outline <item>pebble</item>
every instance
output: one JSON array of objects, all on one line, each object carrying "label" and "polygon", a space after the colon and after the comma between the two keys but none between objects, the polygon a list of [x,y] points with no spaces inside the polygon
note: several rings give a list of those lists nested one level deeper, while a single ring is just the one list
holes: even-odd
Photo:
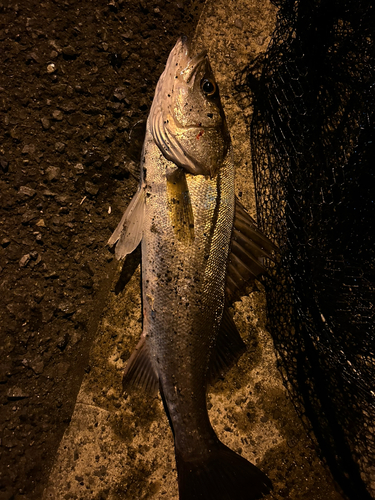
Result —
[{"label": "pebble", "polygon": [[52,114],[53,118],[58,121],[62,121],[63,119],[63,114],[61,110],[54,110]]},{"label": "pebble", "polygon": [[29,361],[29,365],[34,372],[35,374],[39,374],[43,373],[44,369],[44,363],[42,358],[40,357],[39,357]]},{"label": "pebble", "polygon": [[76,308],[74,304],[68,301],[64,301],[59,304],[58,309],[67,317],[72,315],[76,312]]},{"label": "pebble", "polygon": [[123,110],[124,106],[123,103],[119,102],[113,103],[111,102],[107,104],[107,109],[111,110],[115,115],[117,114],[121,114]]},{"label": "pebble", "polygon": [[60,176],[60,168],[58,167],[53,166],[49,166],[46,171],[47,177],[49,181],[53,181],[57,180]]},{"label": "pebble", "polygon": [[94,184],[88,181],[86,181],[85,184],[85,189],[86,193],[91,194],[89,195],[95,196],[98,194],[99,190],[99,188]]},{"label": "pebble", "polygon": [[99,115],[97,118],[97,123],[99,127],[103,127],[103,126],[105,122],[105,115]]},{"label": "pebble", "polygon": [[36,226],[41,227],[46,227],[45,221],[42,219],[40,219],[36,224]]},{"label": "pebble", "polygon": [[22,268],[26,267],[30,261],[31,260],[31,256],[30,254],[26,254],[22,256],[19,262],[19,267]]},{"label": "pebble", "polygon": [[28,394],[25,393],[22,388],[16,386],[12,388],[9,388],[7,394],[8,399],[12,400],[16,400],[23,399],[29,397]]},{"label": "pebble", "polygon": [[122,116],[119,121],[117,128],[121,131],[130,128],[130,122],[123,116]]},{"label": "pebble", "polygon": [[118,100],[118,101],[122,101],[126,99],[128,92],[126,88],[124,87],[118,87],[120,88],[116,88],[113,94],[114,98]]},{"label": "pebble", "polygon": [[237,28],[242,29],[243,27],[243,21],[241,19],[237,18],[236,18],[234,22],[234,24]]},{"label": "pebble", "polygon": [[64,335],[58,338],[57,344],[58,350],[59,348],[62,352],[65,349],[68,344],[69,340],[69,334],[66,332]]},{"label": "pebble", "polygon": [[112,126],[111,126],[107,128],[105,132],[105,137],[107,141],[111,141],[115,138],[116,132],[116,128]]},{"label": "pebble", "polygon": [[47,65],[47,73],[52,74],[57,71],[57,66],[53,63]]},{"label": "pebble", "polygon": [[48,130],[50,127],[50,122],[48,118],[44,117],[42,117],[41,120],[42,126],[44,130]]},{"label": "pebble", "polygon": [[5,157],[0,157],[0,165],[4,173],[8,172],[9,162]]},{"label": "pebble", "polygon": [[29,197],[33,197],[36,193],[36,190],[27,186],[21,186],[19,189],[19,193],[20,195],[24,195]]},{"label": "pebble", "polygon": [[38,211],[30,210],[26,210],[26,212],[22,215],[21,220],[22,220],[22,224],[27,225],[29,222],[38,217],[39,213]]},{"label": "pebble", "polygon": [[62,49],[62,51],[63,55],[68,58],[75,58],[79,55],[76,49],[70,45],[67,46]]},{"label": "pebble", "polygon": [[80,175],[84,173],[84,168],[82,163],[77,163],[74,167],[75,170],[77,175]]},{"label": "pebble", "polygon": [[28,144],[30,145],[25,145],[22,150],[22,154],[33,154],[35,151],[35,145],[33,144]]},{"label": "pebble", "polygon": [[133,32],[132,30],[128,30],[123,33],[122,32],[122,37],[127,40],[129,40],[133,38]]},{"label": "pebble", "polygon": [[65,151],[66,144],[61,142],[57,142],[56,144],[55,142],[55,150],[59,153],[63,153],[64,149]]}]

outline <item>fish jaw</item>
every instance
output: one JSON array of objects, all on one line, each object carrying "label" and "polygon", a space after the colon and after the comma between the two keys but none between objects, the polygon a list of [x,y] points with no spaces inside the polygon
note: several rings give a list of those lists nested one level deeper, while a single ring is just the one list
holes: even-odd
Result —
[{"label": "fish jaw", "polygon": [[155,142],[166,159],[171,161],[186,171],[195,175],[208,175],[212,177],[216,175],[228,152],[230,143],[230,138],[224,113],[221,103],[218,88],[208,58],[206,49],[193,55],[187,37],[181,37],[172,50],[165,69],[159,80],[148,120],[148,125]]}]

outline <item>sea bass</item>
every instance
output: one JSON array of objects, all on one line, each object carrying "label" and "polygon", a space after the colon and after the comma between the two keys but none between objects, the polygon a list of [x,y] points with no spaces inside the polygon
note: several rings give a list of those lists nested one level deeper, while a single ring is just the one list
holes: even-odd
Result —
[{"label": "sea bass", "polygon": [[143,330],[140,341],[127,364],[123,381],[125,391],[137,385],[154,395],[159,389],[174,436],[180,500],[248,500],[260,498],[272,488],[271,482],[263,472],[227,447],[218,439],[209,421],[206,402],[207,385],[222,375],[244,352],[245,346],[228,311],[228,307],[235,296],[240,295],[246,284],[264,271],[262,259],[270,256],[275,246],[256,228],[254,222],[235,198],[234,183],[235,172],[232,159],[230,138],[219,94],[206,51],[193,55],[187,38],[181,37],[173,48],[156,88],[155,95],[147,122],[145,139],[141,159],[141,178],[139,188],[108,243],[114,245],[117,258],[122,258],[134,250],[141,241],[142,248]]}]

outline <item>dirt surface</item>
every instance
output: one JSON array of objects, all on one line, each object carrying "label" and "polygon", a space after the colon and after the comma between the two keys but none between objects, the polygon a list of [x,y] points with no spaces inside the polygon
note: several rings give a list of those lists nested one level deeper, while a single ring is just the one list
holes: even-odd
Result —
[{"label": "dirt surface", "polygon": [[[171,47],[182,32],[188,35],[194,30],[203,1],[91,1],[40,2],[20,0],[0,2],[0,51],[2,58],[0,77],[1,142],[0,147],[0,376],[0,500],[21,499],[39,499],[60,440],[71,418],[75,400],[84,372],[89,372],[88,353],[115,267],[112,255],[105,248],[105,244],[137,186],[138,121],[146,119],[156,83]],[[119,188],[128,185],[128,199],[119,198]]]}]

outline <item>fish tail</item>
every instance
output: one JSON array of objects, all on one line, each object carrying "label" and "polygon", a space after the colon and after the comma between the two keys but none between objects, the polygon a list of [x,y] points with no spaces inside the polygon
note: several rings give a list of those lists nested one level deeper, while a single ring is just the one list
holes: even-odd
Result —
[{"label": "fish tail", "polygon": [[262,471],[242,457],[234,452],[218,440],[216,445],[212,448],[209,456],[189,461],[183,459],[181,454],[176,449],[176,459],[179,487],[179,500],[254,500],[263,498],[273,488],[270,480]]}]

